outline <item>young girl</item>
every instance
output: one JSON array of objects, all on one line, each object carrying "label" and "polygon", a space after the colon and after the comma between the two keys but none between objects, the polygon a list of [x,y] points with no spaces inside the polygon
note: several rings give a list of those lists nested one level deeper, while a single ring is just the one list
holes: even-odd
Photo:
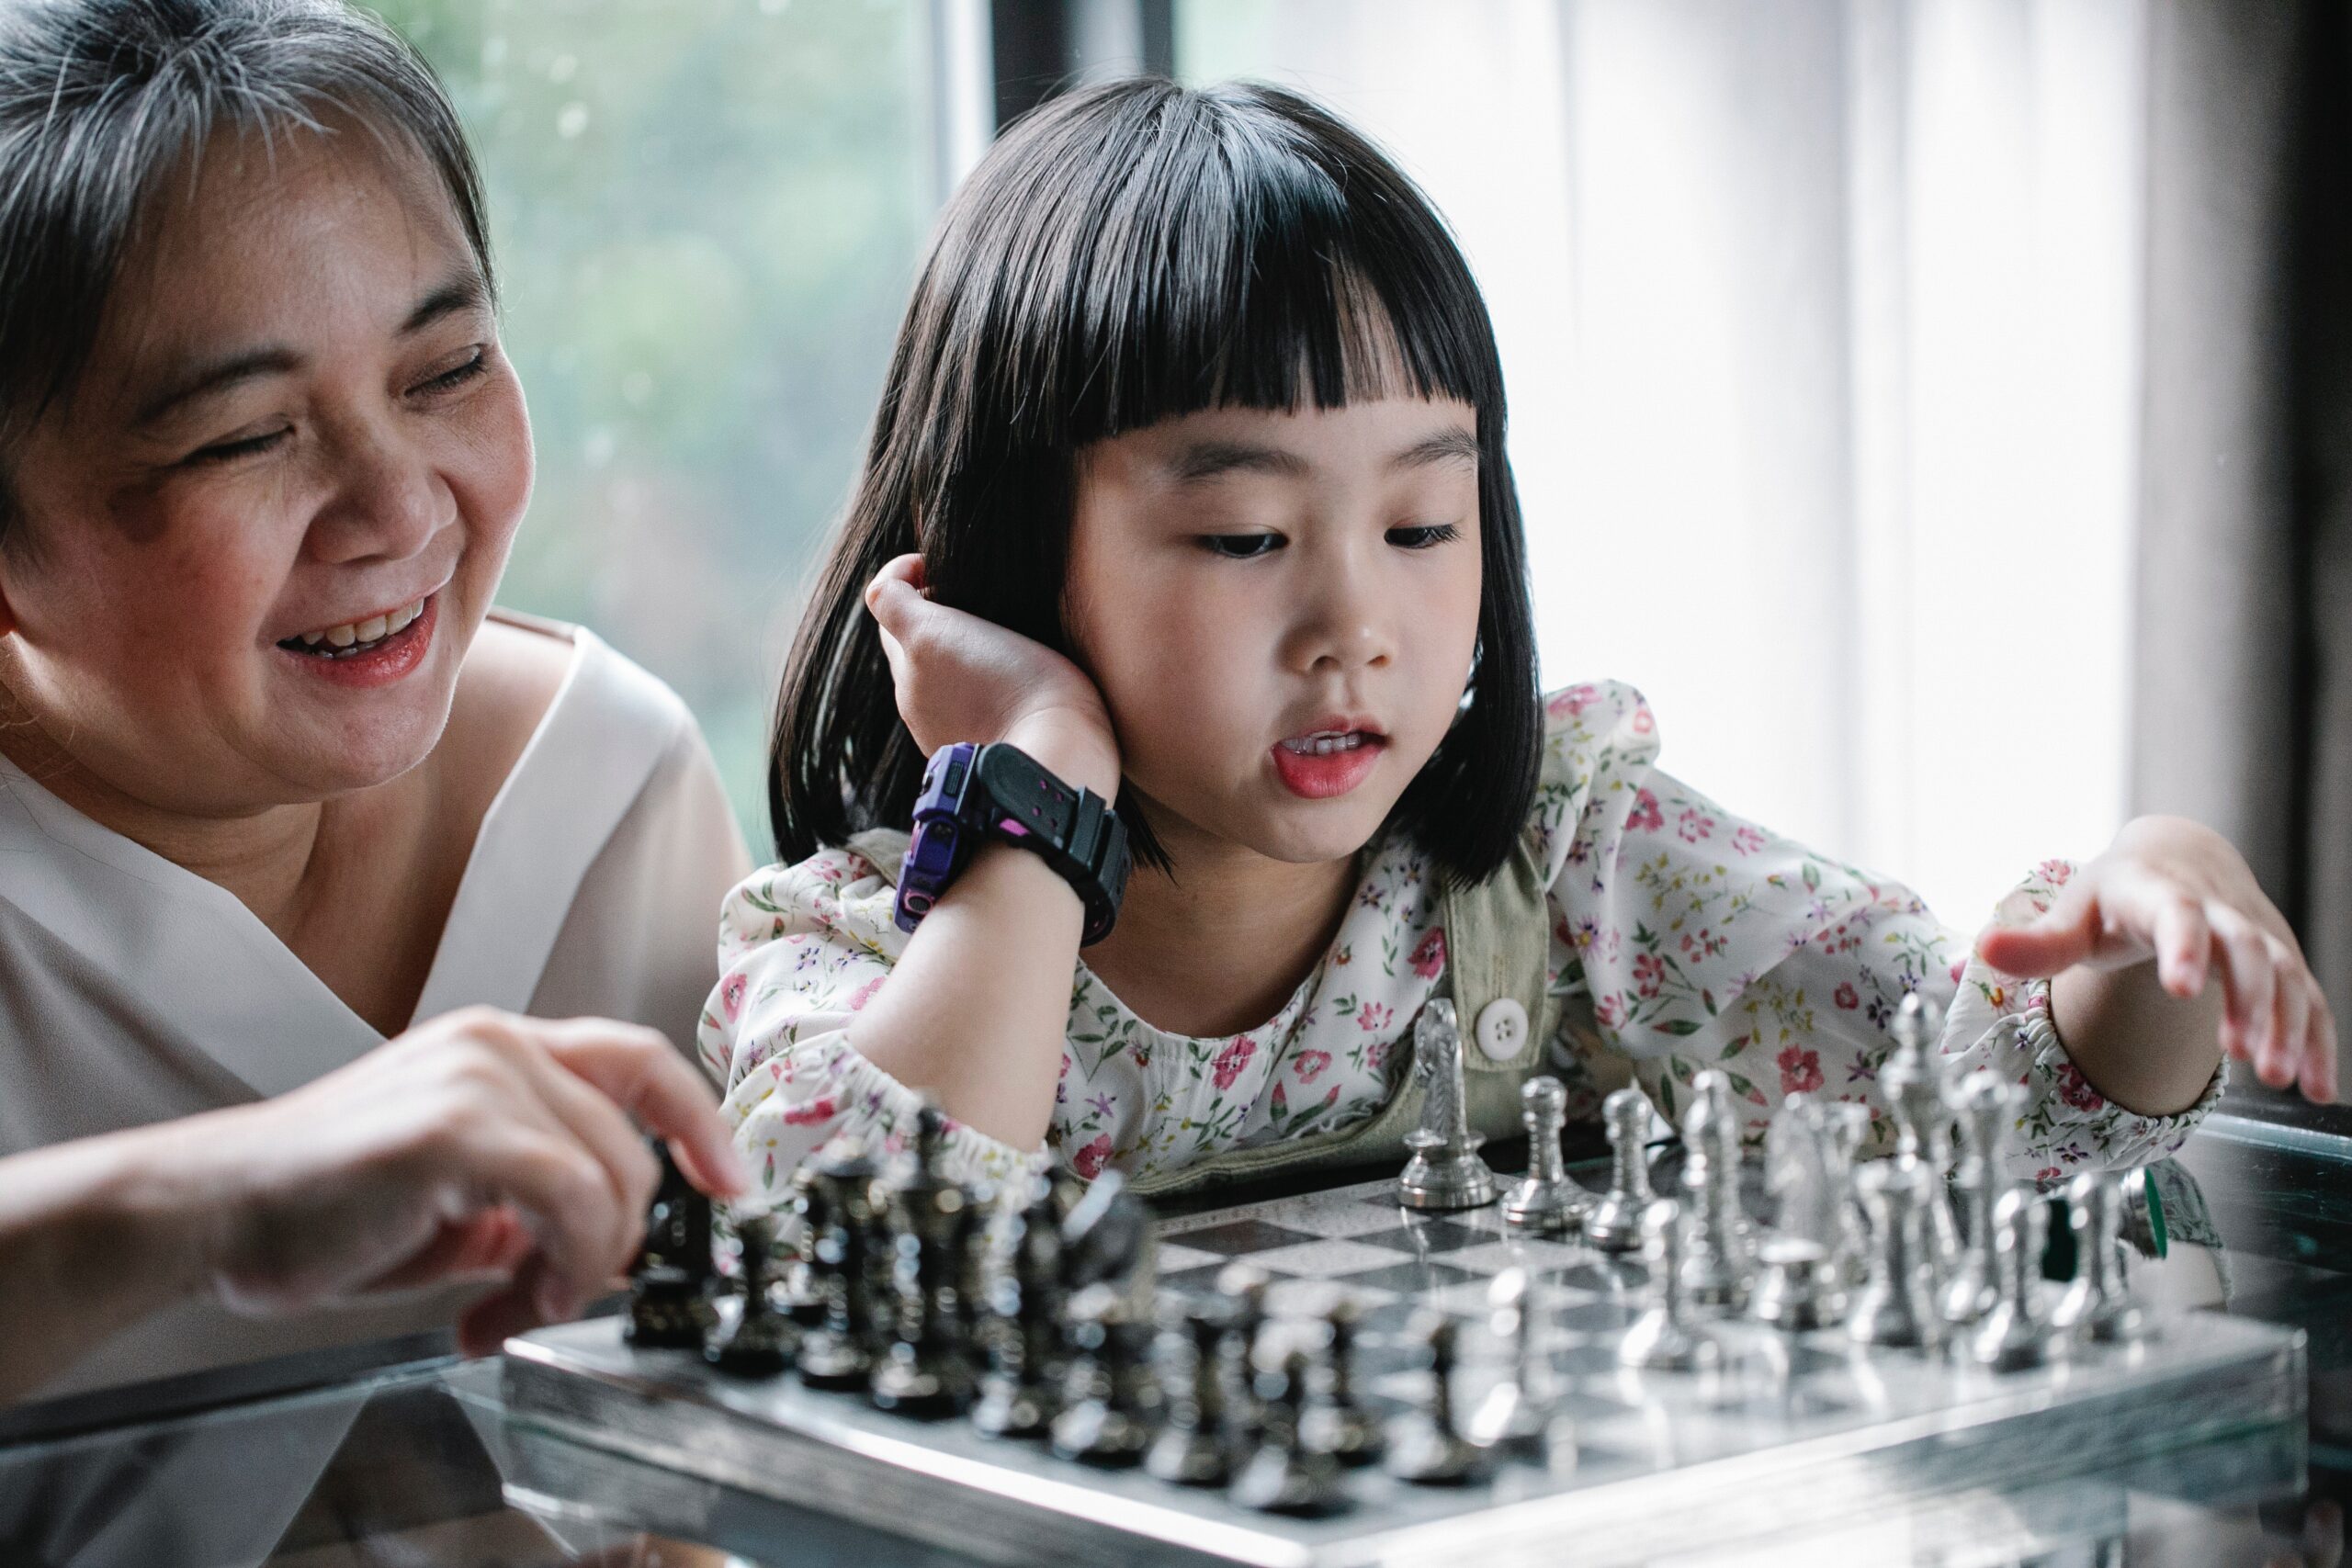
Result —
[{"label": "young girl", "polygon": [[[2229,845],[2192,823],[2143,818],[2087,866],[2045,862],[1972,952],[1905,890],[1752,826],[1657,770],[1657,722],[1636,691],[1607,682],[1540,694],[1497,347],[1466,264],[1420,193],[1349,127],[1286,92],[1131,81],[1058,100],[1001,138],[946,213],[897,344],[864,476],[795,647],[781,698],[771,789],[780,858],[731,896],[701,1043],[755,1180],[775,1194],[798,1159],[842,1134],[888,1143],[924,1094],[955,1119],[950,1155],[966,1175],[1007,1171],[1042,1145],[1081,1178],[1115,1167],[1148,1185],[1342,1145],[1399,1102],[1414,1020],[1435,995],[1454,995],[1473,1069],[1555,1073],[1588,1113],[1602,1054],[1620,1055],[1663,1111],[1700,1067],[1732,1073],[1752,1136],[1790,1091],[1871,1103],[1897,1002],[1914,989],[1945,1009],[1939,1049],[1953,1072],[1986,1066],[2030,1089],[2007,1162],[2021,1177],[2149,1161],[2177,1146],[2219,1093],[2224,1050],[2321,1099],[2333,1093],[2334,1026],[2288,930]],[[1115,890],[1105,855],[992,836],[947,881],[901,858],[927,756],[955,742],[1015,747],[1088,837],[1083,791],[1114,800],[1136,864],[1110,934],[1080,950]],[[1550,593],[1658,592],[1603,561]],[[936,896],[910,937],[894,918],[902,876]],[[1447,931],[1480,909],[1476,973]]]}]

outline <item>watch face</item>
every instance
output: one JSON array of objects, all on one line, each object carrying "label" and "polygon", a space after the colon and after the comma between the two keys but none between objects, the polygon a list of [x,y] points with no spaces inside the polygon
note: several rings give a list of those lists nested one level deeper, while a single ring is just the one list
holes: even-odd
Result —
[{"label": "watch face", "polygon": [[922,824],[910,844],[901,875],[903,881],[925,883],[934,888],[953,869],[957,835],[955,822],[945,819],[933,819]]}]

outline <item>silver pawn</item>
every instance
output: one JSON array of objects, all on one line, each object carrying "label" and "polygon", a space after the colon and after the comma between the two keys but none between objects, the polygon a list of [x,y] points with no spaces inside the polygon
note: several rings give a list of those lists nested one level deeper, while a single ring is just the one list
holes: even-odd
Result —
[{"label": "silver pawn", "polygon": [[1681,1279],[1681,1226],[1678,1204],[1663,1198],[1651,1202],[1643,1219],[1644,1259],[1652,1282],[1653,1302],[1628,1329],[1619,1348],[1619,1360],[1623,1366],[1642,1371],[1684,1372],[1719,1368],[1724,1357],[1720,1341],[1686,1322]]},{"label": "silver pawn", "polygon": [[2096,1343],[2130,1344],[2145,1339],[2154,1333],[2154,1322],[2146,1311],[2132,1300],[2120,1241],[2122,1198],[2120,1178],[2111,1173],[2086,1172],[2073,1179],[2066,1189],[2070,1224],[2075,1238],[2075,1276],[2052,1313],[2054,1324],[2077,1338]]},{"label": "silver pawn", "polygon": [[1965,1344],[1966,1358],[1976,1364],[2000,1373],[2043,1365],[2054,1347],[2052,1337],[2041,1316],[2038,1296],[2040,1269],[2047,1224],[2045,1204],[2030,1189],[2015,1188],[2002,1194],[1995,1209],[1994,1235],[2001,1297],[1973,1329]]},{"label": "silver pawn", "polygon": [[1644,1137],[1650,1115],[1649,1102],[1640,1089],[1627,1088],[1611,1092],[1603,1103],[1603,1120],[1612,1152],[1611,1186],[1584,1218],[1584,1235],[1594,1247],[1609,1253],[1630,1253],[1642,1247],[1644,1213],[1653,1200]]},{"label": "silver pawn", "polygon": [[1468,1437],[1482,1447],[1544,1461],[1550,1447],[1555,1402],[1547,1351],[1542,1340],[1543,1314],[1534,1284],[1524,1269],[1514,1267],[1497,1276],[1488,1290],[1489,1328],[1493,1337],[1510,1348],[1511,1371],[1487,1394],[1469,1420]]},{"label": "silver pawn", "polygon": [[1962,1325],[1976,1322],[1992,1310],[2001,1295],[1995,1268],[1994,1212],[2002,1186],[1998,1156],[2002,1134],[2014,1121],[2026,1099],[2023,1087],[2007,1082],[1989,1069],[1979,1069],[1962,1083],[1952,1095],[1965,1152],[1955,1180],[1967,1217],[1967,1235],[1955,1267],[1945,1281],[1939,1300],[1941,1315],[1948,1324]]},{"label": "silver pawn", "polygon": [[1681,1173],[1685,1220],[1681,1280],[1683,1297],[1690,1305],[1706,1310],[1736,1311],[1745,1303],[1751,1242],[1739,1194],[1740,1156],[1739,1113],[1727,1075],[1711,1068],[1695,1075],[1683,1121],[1684,1161]]},{"label": "silver pawn", "polygon": [[1868,1165],[1857,1173],[1856,1184],[1871,1221],[1868,1278],[1852,1302],[1846,1324],[1848,1335],[1859,1344],[1896,1348],[1930,1348],[1942,1340],[1942,1323],[1937,1314],[1924,1252],[1924,1211],[1928,1196],[1927,1169],[1922,1163],[1894,1158]]},{"label": "silver pawn", "polygon": [[1566,1091],[1559,1080],[1547,1075],[1530,1078],[1521,1090],[1522,1116],[1530,1143],[1528,1174],[1505,1197],[1501,1213],[1509,1225],[1540,1234],[1557,1234],[1576,1228],[1595,1201],[1566,1170],[1561,1140],[1566,1120]]},{"label": "silver pawn", "polygon": [[1895,1158],[1918,1160],[1932,1177],[1923,1209],[1924,1235],[1928,1247],[1925,1260],[1939,1286],[1957,1266],[1960,1250],[1959,1231],[1943,1187],[1953,1163],[1944,1072],[1939,1049],[1943,1020],[1940,1009],[1915,991],[1905,995],[1893,1025],[1897,1046],[1880,1070],[1879,1081],[1898,1134]]},{"label": "silver pawn", "polygon": [[1451,1211],[1479,1207],[1495,1201],[1498,1190],[1495,1175],[1477,1151],[1484,1140],[1469,1129],[1462,1043],[1452,1000],[1436,998],[1426,1004],[1415,1025],[1415,1077],[1423,1084],[1426,1095],[1420,1125],[1404,1140],[1413,1154],[1397,1180],[1400,1205],[1418,1211]]},{"label": "silver pawn", "polygon": [[1825,1104],[1819,1108],[1826,1122],[1830,1183],[1837,1192],[1841,1235],[1834,1253],[1848,1286],[1856,1288],[1866,1279],[1869,1249],[1867,1224],[1854,1179],[1871,1128],[1871,1113],[1866,1106],[1849,1100]]}]

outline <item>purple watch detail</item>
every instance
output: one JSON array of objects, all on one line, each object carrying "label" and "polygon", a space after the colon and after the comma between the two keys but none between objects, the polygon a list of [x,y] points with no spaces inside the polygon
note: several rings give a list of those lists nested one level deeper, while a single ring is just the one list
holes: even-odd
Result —
[{"label": "purple watch detail", "polygon": [[960,742],[943,747],[929,760],[914,809],[910,841],[900,873],[895,917],[899,928],[910,932],[967,864],[981,840],[992,836],[1036,853],[1070,883],[1086,908],[1085,946],[1101,941],[1113,928],[1130,868],[1125,829],[1106,801],[1084,787],[1073,789],[1018,749],[1001,742],[984,746]]}]

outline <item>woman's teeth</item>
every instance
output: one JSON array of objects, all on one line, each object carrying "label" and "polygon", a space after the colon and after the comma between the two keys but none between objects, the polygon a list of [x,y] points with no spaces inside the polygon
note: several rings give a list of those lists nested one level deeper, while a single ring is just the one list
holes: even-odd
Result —
[{"label": "woman's teeth", "polygon": [[424,600],[383,615],[300,635],[280,646],[296,646],[322,657],[340,657],[367,650],[373,645],[409,627],[424,611]]},{"label": "woman's teeth", "polygon": [[1286,739],[1280,743],[1283,749],[1298,755],[1323,755],[1358,749],[1369,739],[1364,733],[1352,731],[1343,734],[1320,733],[1295,739]]}]

